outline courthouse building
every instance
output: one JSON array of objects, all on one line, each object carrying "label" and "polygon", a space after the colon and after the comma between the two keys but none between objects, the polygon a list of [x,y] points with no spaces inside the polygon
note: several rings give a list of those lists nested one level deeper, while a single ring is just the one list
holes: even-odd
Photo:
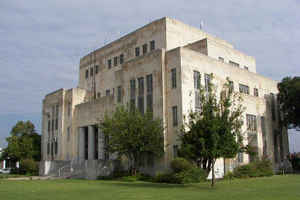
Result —
[{"label": "courthouse building", "polygon": [[[176,155],[176,150],[178,146],[178,132],[184,117],[189,111],[199,107],[199,81],[205,88],[211,80],[220,90],[227,78],[232,81],[234,92],[239,92],[243,97],[245,106],[243,132],[245,144],[250,144],[255,147],[260,157],[265,156],[271,159],[275,169],[280,162],[289,152],[287,131],[279,126],[280,113],[277,104],[277,82],[256,73],[256,63],[254,58],[235,49],[233,45],[223,40],[176,20],[165,17],[150,23],[96,50],[81,58],[79,68],[79,80],[77,88],[67,89],[60,89],[45,96],[43,101],[42,124],[42,150],[41,175],[67,175],[75,177],[95,178],[99,175],[105,174],[116,165],[115,156],[104,151],[106,141],[97,125],[105,114],[112,112],[118,104],[134,104],[142,112],[149,110],[153,111],[154,117],[161,118],[165,127],[164,137],[165,153],[163,157],[148,164],[144,170],[150,173],[166,170],[170,162]],[[218,159],[217,169],[221,175],[236,166],[241,164],[250,162],[251,158],[246,154],[241,153],[234,159],[228,160]],[[212,81],[210,74],[214,77]]]}]

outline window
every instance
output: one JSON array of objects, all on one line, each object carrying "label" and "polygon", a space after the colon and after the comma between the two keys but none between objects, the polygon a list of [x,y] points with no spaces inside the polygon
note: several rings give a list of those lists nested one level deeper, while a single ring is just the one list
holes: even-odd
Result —
[{"label": "window", "polygon": [[67,141],[70,141],[70,127],[67,127]]},{"label": "window", "polygon": [[71,102],[68,102],[68,108],[67,109],[68,117],[70,117],[71,113]]},{"label": "window", "polygon": [[146,84],[147,90],[147,100],[146,98],[147,104],[147,111],[149,112],[153,112],[153,85],[152,74],[150,74],[146,76],[146,82],[147,86]]},{"label": "window", "polygon": [[147,44],[145,44],[142,46],[143,52],[143,54],[146,54],[147,52],[148,47]]},{"label": "window", "polygon": [[261,128],[262,132],[263,152],[263,156],[267,156],[267,143],[266,130],[265,117],[262,116],[261,119]]},{"label": "window", "polygon": [[205,80],[205,91],[207,91],[208,93],[209,89],[209,88],[211,80],[211,75],[207,74],[206,73],[204,78]]},{"label": "window", "polygon": [[109,160],[109,153],[107,147],[108,149],[109,142],[109,138],[106,134],[104,137],[104,160]]},{"label": "window", "polygon": [[94,128],[94,153],[95,151],[94,155],[94,159],[97,160],[98,158],[99,151],[98,150],[98,137],[99,133],[98,135],[98,130],[97,126],[92,127]]},{"label": "window", "polygon": [[238,161],[239,163],[243,163],[243,154],[244,153],[240,152],[238,154]]},{"label": "window", "polygon": [[124,54],[121,54],[120,57],[120,64],[123,64],[124,60]]},{"label": "window", "polygon": [[249,87],[247,85],[239,84],[239,91],[240,93],[249,94]]},{"label": "window", "polygon": [[51,128],[51,120],[48,120],[48,132],[50,132]]},{"label": "window", "polygon": [[155,48],[155,41],[153,40],[151,41],[150,42],[150,51],[153,51]]},{"label": "window", "polygon": [[89,143],[88,138],[89,140],[88,135],[88,127],[85,127],[84,130],[84,156],[85,160],[88,160],[88,154],[89,144],[88,146]]},{"label": "window", "polygon": [[93,74],[93,68],[90,68],[90,75],[92,78]]},{"label": "window", "polygon": [[55,118],[56,116],[55,121],[55,130],[59,129],[58,128],[58,121],[59,109],[59,105],[57,105],[55,106],[56,114]]},{"label": "window", "polygon": [[54,144],[55,144],[55,155],[57,155],[58,151],[58,144],[57,139]]},{"label": "window", "polygon": [[140,55],[140,48],[138,47],[135,48],[135,53],[136,57]]},{"label": "window", "polygon": [[101,97],[101,93],[99,91],[97,94],[97,98],[100,98]]},{"label": "window", "polygon": [[245,71],[246,70],[248,70],[250,69],[246,66],[244,66]]},{"label": "window", "polygon": [[196,89],[200,89],[201,81],[201,76],[200,72],[196,71],[194,71],[194,88]]},{"label": "window", "polygon": [[99,68],[99,66],[97,64],[95,67],[95,74],[98,74]]},{"label": "window", "polygon": [[201,98],[200,93],[197,89],[195,92],[195,110],[199,112],[201,109]]},{"label": "window", "polygon": [[50,143],[48,141],[47,146],[47,153],[49,156],[50,152]]},{"label": "window", "polygon": [[275,95],[272,93],[270,93],[271,101],[271,110],[272,120],[275,121],[276,120],[275,105]]},{"label": "window", "polygon": [[239,64],[235,62],[231,61],[229,61],[229,65],[230,64],[236,67],[239,67]]},{"label": "window", "polygon": [[247,130],[252,132],[256,132],[257,130],[257,123],[256,116],[254,115],[246,114],[247,126]]},{"label": "window", "polygon": [[178,156],[178,145],[173,145],[173,158],[179,157]]},{"label": "window", "polygon": [[85,78],[88,79],[89,75],[89,70],[87,69],[86,71]]},{"label": "window", "polygon": [[114,57],[114,66],[117,66],[118,62],[118,57],[116,57],[118,56]]},{"label": "window", "polygon": [[254,96],[258,97],[259,95],[258,89],[256,88],[254,88]]},{"label": "window", "polygon": [[122,95],[121,97],[122,93],[122,89],[121,86],[118,86],[117,91],[117,101],[119,104],[122,100]]},{"label": "window", "polygon": [[144,77],[140,77],[139,79],[138,77],[138,108],[141,113],[144,113]]},{"label": "window", "polygon": [[218,61],[224,62],[224,58],[222,57],[217,58],[220,60]]},{"label": "window", "polygon": [[111,69],[112,65],[112,60],[110,58],[108,61],[108,69]]},{"label": "window", "polygon": [[176,68],[172,68],[174,69],[171,69],[171,84],[172,88],[176,88],[177,87],[176,74]]},{"label": "window", "polygon": [[178,124],[177,108],[177,106],[173,106],[172,109],[173,122],[173,126],[177,126]]},{"label": "window", "polygon": [[229,81],[229,88],[230,92],[233,92],[234,90],[234,82],[233,81]]},{"label": "window", "polygon": [[107,89],[106,92],[106,96],[110,96],[110,89]]},{"label": "window", "polygon": [[133,80],[130,80],[130,107],[131,111],[134,110],[135,106],[135,99],[136,93],[135,95],[136,91],[136,84],[135,79],[131,79]]}]

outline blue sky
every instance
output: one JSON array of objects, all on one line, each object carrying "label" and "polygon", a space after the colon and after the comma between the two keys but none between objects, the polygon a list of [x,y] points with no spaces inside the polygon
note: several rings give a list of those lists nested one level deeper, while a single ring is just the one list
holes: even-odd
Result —
[{"label": "blue sky", "polygon": [[[300,36],[300,0],[292,0],[277,1],[271,0],[236,0],[218,1],[214,0],[206,1],[196,0],[182,1],[166,0],[162,1],[126,0],[45,0],[41,1],[31,0],[0,0],[0,141],[0,147],[5,144],[4,138],[8,136],[11,127],[19,120],[32,120],[40,131],[40,123],[42,100],[45,94],[62,87],[67,88],[75,87],[78,79],[78,67],[80,57],[97,48],[128,33],[145,24],[164,16],[168,16],[177,19],[194,26],[199,27],[201,21],[205,21],[203,30],[228,41],[241,51],[256,58],[258,73],[275,80],[280,80],[286,76],[300,76],[299,56]],[[300,137],[292,137],[293,142],[300,144]],[[300,152],[300,145],[296,146]]]}]

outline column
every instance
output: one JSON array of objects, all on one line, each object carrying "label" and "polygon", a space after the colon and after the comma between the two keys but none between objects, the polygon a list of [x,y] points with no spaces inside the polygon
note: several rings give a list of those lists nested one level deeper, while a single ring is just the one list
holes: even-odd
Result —
[{"label": "column", "polygon": [[94,140],[95,136],[94,137],[95,131],[95,130],[94,126],[88,126],[88,159],[90,160],[94,160],[95,158],[95,144]]},{"label": "column", "polygon": [[79,158],[80,160],[84,160],[84,128],[82,127],[79,128],[78,137],[78,146]]}]

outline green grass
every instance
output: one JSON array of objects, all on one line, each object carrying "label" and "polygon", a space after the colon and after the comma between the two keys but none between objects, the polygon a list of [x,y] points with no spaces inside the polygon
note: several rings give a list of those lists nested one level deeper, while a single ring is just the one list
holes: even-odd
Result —
[{"label": "green grass", "polygon": [[208,182],[198,184],[184,185],[159,184],[143,182],[105,181],[73,180],[57,180],[23,181],[16,181],[0,180],[0,199],[7,200],[77,200],[81,199],[88,200],[163,200],[187,200],[192,199],[217,200],[251,200],[277,200],[281,199],[288,200],[300,200],[300,175],[288,175],[286,176],[275,176],[266,178],[240,179],[236,179],[232,181],[218,181],[215,188],[211,189]]}]

